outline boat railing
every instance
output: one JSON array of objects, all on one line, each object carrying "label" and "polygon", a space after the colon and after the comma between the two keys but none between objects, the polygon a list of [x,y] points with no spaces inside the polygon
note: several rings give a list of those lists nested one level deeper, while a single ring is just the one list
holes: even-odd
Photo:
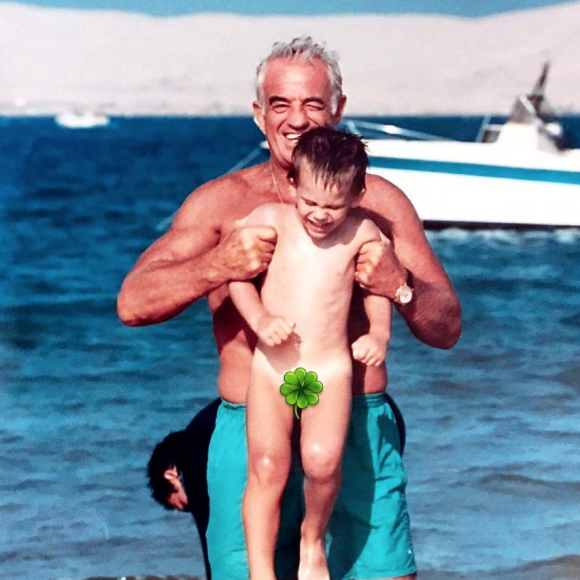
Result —
[{"label": "boat railing", "polygon": [[478,134],[476,138],[476,142],[483,142],[487,137],[488,131],[489,133],[490,123],[492,118],[492,114],[487,114],[482,121]]},{"label": "boat railing", "polygon": [[392,124],[385,124],[355,119],[347,119],[342,122],[341,126],[351,132],[359,135],[363,137],[368,137],[368,132],[373,131],[385,135],[398,138],[403,138],[411,140],[434,141],[455,141],[455,140],[423,132],[406,129]]}]

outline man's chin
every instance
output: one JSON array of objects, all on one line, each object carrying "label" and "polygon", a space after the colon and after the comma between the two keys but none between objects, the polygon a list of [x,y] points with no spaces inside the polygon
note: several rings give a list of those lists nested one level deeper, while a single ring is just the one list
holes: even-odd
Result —
[{"label": "man's chin", "polygon": [[279,166],[286,170],[290,169],[292,165],[292,157],[295,146],[295,144],[289,144],[283,143],[282,146],[274,146],[268,141],[271,158]]}]

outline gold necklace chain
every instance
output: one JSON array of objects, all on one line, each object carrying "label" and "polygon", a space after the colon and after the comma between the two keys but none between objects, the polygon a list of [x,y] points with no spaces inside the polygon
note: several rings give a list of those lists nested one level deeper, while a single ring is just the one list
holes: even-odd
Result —
[{"label": "gold necklace chain", "polygon": [[273,167],[271,161],[270,163],[270,167],[272,179],[281,204],[285,203],[283,202],[279,186],[274,173]]}]

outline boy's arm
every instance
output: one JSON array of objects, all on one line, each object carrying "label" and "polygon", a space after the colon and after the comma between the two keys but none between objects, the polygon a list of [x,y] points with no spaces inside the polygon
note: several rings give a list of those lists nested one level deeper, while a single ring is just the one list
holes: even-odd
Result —
[{"label": "boy's arm", "polygon": [[368,333],[361,336],[352,345],[353,358],[369,366],[378,366],[384,363],[386,357],[388,344],[391,334],[391,313],[392,309],[390,301],[383,297],[367,293],[364,298],[365,309],[370,323],[370,328]]},{"label": "boy's arm", "polygon": [[257,333],[260,322],[269,315],[268,311],[264,308],[257,289],[251,281],[231,281],[228,285],[231,298],[236,308],[246,321],[254,333]]},{"label": "boy's arm", "polygon": [[370,244],[360,253],[357,265],[357,280],[364,288],[392,299],[397,289],[411,276],[414,293],[410,304],[397,307],[413,334],[421,341],[431,346],[446,349],[453,347],[459,339],[461,332],[461,308],[458,297],[445,271],[428,243],[420,220],[410,201],[401,190],[391,183],[376,175],[367,174],[367,190],[361,206],[388,237],[386,241]]},{"label": "boy's arm", "polygon": [[375,336],[387,345],[391,337],[392,315],[392,304],[390,300],[384,297],[365,292],[364,299],[364,305],[366,313],[370,323],[369,334]]},{"label": "boy's arm", "polygon": [[[367,334],[360,337],[352,344],[353,357],[363,363],[370,366],[377,366],[385,361],[387,348],[391,335],[392,309],[392,303],[388,298],[365,291],[363,300],[365,309],[369,322],[369,330]],[[372,241],[379,241],[381,237],[380,230],[371,220],[365,219],[362,223],[360,229],[360,245]]]},{"label": "boy's arm", "polygon": [[[294,325],[280,317],[271,315],[263,305],[258,291],[251,279],[245,281],[231,281],[228,285],[230,295],[235,306],[255,334],[264,342],[270,346],[284,342],[292,332]],[[267,204],[257,208],[247,216],[245,225],[251,226],[258,225],[276,228],[278,224],[277,215],[277,204]]]}]

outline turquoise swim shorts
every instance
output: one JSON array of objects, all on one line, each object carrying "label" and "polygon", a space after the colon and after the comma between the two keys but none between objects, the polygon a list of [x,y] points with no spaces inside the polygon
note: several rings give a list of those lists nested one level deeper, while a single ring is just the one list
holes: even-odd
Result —
[{"label": "turquoise swim shorts", "polygon": [[[389,578],[414,573],[416,569],[405,496],[406,478],[401,458],[399,435],[394,416],[385,396],[381,394],[354,396],[351,422],[343,463],[343,482],[329,525],[327,540],[330,573],[333,580]],[[216,427],[210,443],[207,478],[210,501],[210,518],[207,534],[208,548],[213,580],[238,580],[249,578],[241,513],[241,505],[247,474],[247,459],[244,405],[235,405],[224,401],[218,412]],[[294,462],[282,503],[282,514],[276,554],[276,574],[280,580],[296,578],[298,566],[300,529],[304,508],[302,489],[302,476],[298,464]]]},{"label": "turquoise swim shorts", "polygon": [[351,423],[344,453],[342,486],[329,522],[327,545],[330,576],[334,579],[372,579],[397,577],[417,572],[411,538],[410,525],[405,494],[407,479],[401,456],[401,445],[395,417],[384,393],[353,396]]},{"label": "turquoise swim shorts", "polygon": [[[244,405],[222,401],[217,414],[215,430],[211,438],[208,455],[207,479],[210,502],[210,518],[206,534],[209,557],[213,580],[245,580],[249,577],[241,507],[247,476],[246,415]],[[297,461],[294,461],[282,501],[281,520],[276,552],[276,578],[285,579],[296,578],[298,570],[300,527],[303,511],[302,474]]]}]

